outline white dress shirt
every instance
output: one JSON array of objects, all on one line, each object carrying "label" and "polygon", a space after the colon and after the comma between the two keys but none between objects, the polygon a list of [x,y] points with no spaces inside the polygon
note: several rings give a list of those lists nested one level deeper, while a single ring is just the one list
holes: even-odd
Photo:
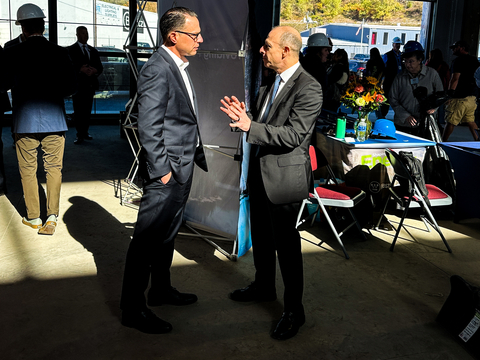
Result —
[{"label": "white dress shirt", "polygon": [[[300,63],[298,62],[286,70],[282,72],[279,76],[281,77],[281,81],[280,82],[279,87],[275,95],[275,99],[276,98],[283,88],[288,80],[292,77],[296,70],[300,67]],[[261,111],[259,119],[262,119],[267,105],[270,99],[270,96],[268,96],[262,107],[262,111]]]},{"label": "white dress shirt", "polygon": [[166,50],[173,60],[178,67],[182,76],[182,78],[186,87],[194,112],[196,112],[195,106],[194,103],[193,90],[186,71],[187,66],[188,68],[189,62],[185,62],[181,59],[174,53],[164,45],[160,46]]}]

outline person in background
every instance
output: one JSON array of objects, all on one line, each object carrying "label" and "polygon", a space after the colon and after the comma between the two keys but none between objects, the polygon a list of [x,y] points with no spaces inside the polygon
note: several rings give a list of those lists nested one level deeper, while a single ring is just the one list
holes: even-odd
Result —
[{"label": "person in background", "polygon": [[[403,43],[399,37],[395,37],[392,41],[392,50],[386,52],[383,56],[383,60],[385,64],[385,70],[383,86],[384,93],[387,99],[388,104],[389,103],[388,98],[389,100],[390,94],[389,93],[394,80],[397,75],[403,71],[404,67],[402,60],[400,48]],[[384,119],[389,110],[389,105],[382,105],[381,110],[382,116]]]},{"label": "person in background", "polygon": [[[366,67],[366,75],[373,77],[377,79],[380,86],[383,86],[383,81],[385,73],[385,64],[379,52],[378,48],[375,47],[370,49],[370,58],[367,62]],[[383,116],[381,109],[375,111],[377,119],[384,117]],[[388,103],[388,98],[387,101]]]},{"label": "person in background", "polygon": [[[14,129],[16,150],[27,212],[27,217],[22,219],[23,224],[37,230],[39,234],[53,235],[56,229],[59,210],[65,138],[65,133],[68,129],[65,118],[64,98],[76,91],[76,75],[67,50],[48,41],[43,35],[45,29],[44,12],[35,4],[24,4],[17,10],[17,20],[21,25],[26,41],[5,50],[1,66],[0,87],[1,91],[12,90]],[[42,148],[44,168],[46,174],[47,218],[43,225],[40,216],[39,188],[37,177],[38,147]]]},{"label": "person in background", "polygon": [[[432,49],[429,54],[429,59],[425,63],[425,65],[435,69],[438,73],[442,82],[444,90],[447,90],[449,85],[451,73],[450,74],[450,69],[447,63],[443,60],[443,55],[440,49]],[[445,105],[441,105],[438,110],[438,124],[442,126],[442,129],[445,122]]]},{"label": "person in background", "polygon": [[276,301],[276,263],[277,257],[284,285],[284,311],[271,336],[275,339],[284,340],[294,337],[305,322],[305,313],[302,301],[303,295],[303,263],[300,234],[296,228],[296,221],[301,201],[308,196],[309,190],[313,184],[313,178],[309,155],[309,147],[316,119],[322,108],[322,88],[318,82],[302,68],[299,62],[299,53],[302,43],[300,33],[292,27],[281,26],[272,29],[260,50],[264,65],[276,72],[275,81],[261,88],[252,113],[246,113],[245,104],[234,97],[224,97],[221,108],[233,122],[229,126],[246,132],[246,141],[252,144],[247,183],[249,187],[251,231],[255,271],[255,280],[247,287],[233,291],[229,297],[235,302]]},{"label": "person in background", "polygon": [[320,83],[323,89],[327,89],[327,62],[329,59],[330,53],[332,48],[330,43],[325,34],[321,33],[316,33],[309,36],[307,43],[307,48],[305,56],[301,60],[302,67]]},{"label": "person in background", "polygon": [[[422,64],[424,57],[424,50],[421,44],[415,41],[409,41],[405,44],[402,56],[406,69],[396,76],[391,88],[389,101],[395,113],[394,122],[397,130],[417,135],[417,129],[423,119],[420,117],[422,116],[419,102],[414,95],[414,90],[420,87],[425,87],[427,91],[427,96],[439,91],[443,91],[443,86],[440,77],[436,71]],[[426,114],[434,114],[437,109],[429,109]]]},{"label": "person in background", "polygon": [[425,63],[425,65],[435,69],[438,73],[442,82],[444,89],[448,89],[451,74],[450,73],[450,69],[448,65],[444,60],[443,55],[440,49],[434,49],[430,51],[428,60]]},{"label": "person in background", "polygon": [[475,141],[479,139],[477,132],[478,128],[475,122],[475,111],[477,107],[476,100],[476,92],[474,74],[479,66],[478,59],[468,53],[469,47],[467,42],[460,40],[449,46],[456,58],[452,61],[451,70],[451,78],[449,83],[448,92],[453,98],[446,103],[445,109],[446,115],[445,117],[446,125],[444,129],[442,140],[446,142],[456,126],[461,123],[466,123]]},{"label": "person in background", "polygon": [[[3,126],[3,118],[5,112],[10,111],[11,107],[9,98],[7,93],[3,92],[0,95],[0,196],[5,195],[7,191],[5,171],[4,167],[3,152],[2,130]],[[3,49],[0,45],[0,65],[4,56]]]},{"label": "person in background", "polygon": [[93,47],[87,44],[89,38],[88,29],[84,26],[79,26],[76,30],[77,42],[68,47],[69,54],[79,75],[78,78],[78,91],[72,96],[75,126],[77,131],[76,138],[73,143],[77,145],[83,143],[84,140],[92,140],[92,136],[88,133],[93,101],[95,92],[99,87],[98,77],[103,71],[103,67],[97,50]]},{"label": "person in background", "polygon": [[347,84],[349,75],[349,66],[348,55],[344,49],[337,49],[332,56],[332,62],[327,71],[327,82],[328,86],[324,94],[324,101],[322,109],[329,110],[336,113],[340,105],[340,99],[343,94]]}]

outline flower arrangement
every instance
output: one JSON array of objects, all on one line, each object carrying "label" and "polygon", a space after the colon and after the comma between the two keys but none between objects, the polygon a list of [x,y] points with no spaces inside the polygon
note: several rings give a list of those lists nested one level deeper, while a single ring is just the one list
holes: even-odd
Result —
[{"label": "flower arrangement", "polygon": [[377,79],[373,77],[362,77],[354,74],[349,77],[349,84],[344,94],[340,100],[345,106],[352,109],[352,113],[356,111],[358,114],[358,119],[354,127],[356,132],[359,120],[364,118],[367,124],[367,128],[366,137],[368,138],[371,132],[372,127],[371,123],[368,119],[369,113],[379,109],[382,104],[387,104],[386,99],[387,100],[382,89],[379,85]]},{"label": "flower arrangement", "polygon": [[367,116],[371,112],[379,109],[381,105],[386,104],[386,98],[382,89],[379,85],[377,79],[373,77],[360,77],[354,73],[349,79],[349,84],[344,95],[341,98],[341,102],[347,107],[352,109],[352,112],[355,111],[359,114],[359,118]]}]

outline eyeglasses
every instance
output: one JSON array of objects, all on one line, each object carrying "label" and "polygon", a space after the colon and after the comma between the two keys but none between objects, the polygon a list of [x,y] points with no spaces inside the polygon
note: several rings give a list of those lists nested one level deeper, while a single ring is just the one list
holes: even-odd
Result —
[{"label": "eyeglasses", "polygon": [[190,33],[177,30],[176,31],[176,32],[184,34],[188,36],[193,40],[196,42],[197,41],[199,36],[201,36],[201,35],[200,31],[199,33]]}]

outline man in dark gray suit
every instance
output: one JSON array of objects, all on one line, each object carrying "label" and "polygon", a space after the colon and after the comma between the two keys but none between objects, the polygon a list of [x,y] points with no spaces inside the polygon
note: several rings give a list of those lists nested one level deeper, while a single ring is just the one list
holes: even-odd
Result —
[{"label": "man in dark gray suit", "polygon": [[[142,150],[140,158],[141,173],[144,180],[142,197],[137,222],[132,240],[127,253],[121,301],[122,317],[122,324],[147,333],[165,333],[172,330],[171,324],[158,318],[147,306],[157,306],[162,304],[187,305],[197,301],[196,295],[181,293],[171,286],[170,271],[174,250],[174,241],[182,221],[185,206],[190,190],[192,181],[194,162],[206,172],[207,166],[199,133],[195,92],[186,68],[188,65],[187,56],[194,56],[203,40],[197,15],[187,8],[177,7],[167,11],[160,20],[160,28],[164,43],[142,69],[138,81],[138,129]],[[144,293],[151,280],[151,285],[146,301]]]},{"label": "man in dark gray suit", "polygon": [[90,119],[95,91],[99,89],[99,85],[98,78],[104,70],[97,49],[87,44],[89,38],[88,29],[84,26],[78,26],[76,30],[77,42],[67,47],[75,68],[78,73],[78,90],[72,97],[74,113],[74,118],[77,135],[74,144],[81,144],[85,140],[91,140],[93,139],[89,132]]},{"label": "man in dark gray suit", "polygon": [[247,132],[247,142],[252,144],[249,166],[248,183],[251,209],[250,216],[254,262],[256,270],[255,281],[245,288],[233,291],[230,295],[231,300],[243,302],[252,301],[276,301],[275,279],[276,257],[277,253],[285,289],[284,296],[284,312],[271,336],[276,339],[284,340],[294,336],[306,320],[302,302],[303,288],[303,262],[301,250],[301,239],[296,227],[296,219],[299,209],[299,202],[307,198],[313,179],[308,150],[316,119],[321,110],[322,100],[322,86],[299,65],[299,51],[301,47],[301,37],[297,30],[290,27],[276,27],[270,33],[260,51],[263,57],[264,65],[277,73],[274,83],[261,88],[255,107],[250,115],[246,113],[244,103],[235,98],[224,97],[222,110],[234,121],[229,126]]}]

